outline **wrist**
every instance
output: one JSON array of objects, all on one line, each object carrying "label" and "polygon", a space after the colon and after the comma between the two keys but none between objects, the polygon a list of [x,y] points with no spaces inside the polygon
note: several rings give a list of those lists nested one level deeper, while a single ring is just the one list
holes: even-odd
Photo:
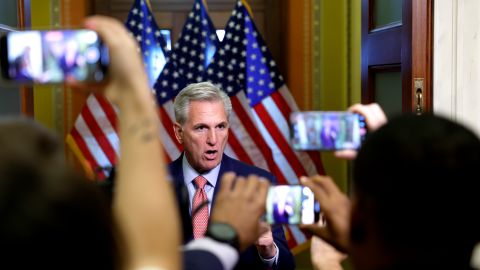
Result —
[{"label": "wrist", "polygon": [[273,243],[269,245],[256,245],[258,251],[262,258],[266,259],[270,259],[276,256],[277,250],[276,245]]}]

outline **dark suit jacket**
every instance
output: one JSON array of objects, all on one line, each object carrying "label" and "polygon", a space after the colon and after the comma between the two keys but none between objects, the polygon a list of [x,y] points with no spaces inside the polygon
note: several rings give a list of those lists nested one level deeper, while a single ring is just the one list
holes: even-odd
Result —
[{"label": "dark suit jacket", "polygon": [[[184,184],[184,180],[182,164],[183,153],[179,158],[169,164],[169,170],[173,180],[180,209],[183,228],[183,235],[184,243],[190,242],[193,238],[193,231],[189,209],[190,204],[189,199],[188,192]],[[246,176],[253,174],[267,178],[273,183],[276,182],[275,177],[265,170],[252,166],[246,164],[231,158],[224,154],[222,160],[217,182],[215,187],[212,205],[212,210],[215,203],[216,196],[221,184],[221,176],[226,172],[232,171],[241,176]],[[295,269],[295,265],[293,257],[288,247],[282,226],[272,226],[272,232],[274,240],[279,250],[279,255],[278,262],[273,269]],[[244,251],[240,256],[240,260],[235,269],[264,269],[265,267],[259,256],[256,248],[253,246]]]}]

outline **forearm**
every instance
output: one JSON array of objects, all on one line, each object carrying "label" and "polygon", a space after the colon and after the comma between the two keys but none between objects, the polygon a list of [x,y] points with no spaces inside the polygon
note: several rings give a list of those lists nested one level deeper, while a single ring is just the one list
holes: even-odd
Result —
[{"label": "forearm", "polygon": [[120,222],[130,256],[128,260],[129,269],[144,265],[158,265],[168,269],[179,269],[180,256],[177,248],[180,244],[178,211],[174,199],[170,184],[167,180],[167,173],[160,140],[158,132],[159,128],[159,121],[155,105],[147,85],[146,84],[134,86],[148,88],[144,91],[125,91],[120,98],[118,103],[120,111],[119,118],[119,130],[121,145],[121,155],[118,168],[118,175],[116,185],[114,207],[117,218]]}]

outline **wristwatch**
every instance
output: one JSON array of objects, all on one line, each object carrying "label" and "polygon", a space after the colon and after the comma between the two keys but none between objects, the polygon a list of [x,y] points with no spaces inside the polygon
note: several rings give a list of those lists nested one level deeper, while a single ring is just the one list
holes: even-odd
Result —
[{"label": "wristwatch", "polygon": [[233,247],[238,251],[239,251],[239,241],[237,233],[235,229],[230,225],[226,223],[225,223],[214,222],[209,224],[207,230],[205,234],[205,236],[212,238],[214,240],[231,245]]}]

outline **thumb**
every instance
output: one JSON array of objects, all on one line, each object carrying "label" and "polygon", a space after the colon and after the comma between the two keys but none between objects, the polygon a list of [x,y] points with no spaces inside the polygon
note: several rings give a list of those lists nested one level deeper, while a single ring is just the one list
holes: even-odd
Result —
[{"label": "thumb", "polygon": [[307,225],[301,225],[299,226],[300,228],[308,231],[314,235],[319,237],[339,251],[345,253],[347,253],[347,247],[342,245],[333,239],[327,227],[322,227],[318,225],[314,224],[309,224]]}]

